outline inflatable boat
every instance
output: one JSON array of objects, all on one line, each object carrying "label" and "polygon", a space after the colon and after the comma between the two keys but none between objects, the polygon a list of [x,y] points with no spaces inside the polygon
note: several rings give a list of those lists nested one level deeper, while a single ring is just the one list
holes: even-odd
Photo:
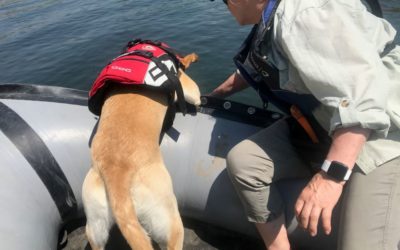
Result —
[{"label": "inflatable boat", "polygon": [[[52,250],[57,249],[60,231],[71,223],[84,217],[81,198],[81,189],[84,178],[91,164],[89,151],[90,143],[98,118],[89,112],[87,106],[87,92],[57,87],[32,85],[2,84],[0,88],[0,237],[1,249],[14,250],[32,249],[37,250]],[[246,221],[240,202],[234,191],[227,174],[225,158],[227,153],[235,144],[261,129],[282,118],[282,114],[233,102],[203,97],[201,107],[184,116],[178,112],[172,128],[163,136],[161,146],[166,165],[173,179],[174,189],[182,216],[229,231],[258,238],[254,226]],[[291,240],[298,246],[308,249],[316,245],[322,249],[335,249],[336,235],[312,237],[298,227],[292,210],[295,199],[305,184],[305,180],[278,183],[287,203],[287,222]],[[333,221],[336,228],[337,213]]]}]

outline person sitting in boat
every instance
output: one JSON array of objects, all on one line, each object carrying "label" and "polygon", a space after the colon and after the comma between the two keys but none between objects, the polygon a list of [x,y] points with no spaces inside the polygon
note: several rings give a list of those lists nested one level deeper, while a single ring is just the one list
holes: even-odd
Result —
[{"label": "person sitting in boat", "polygon": [[291,116],[276,123],[236,145],[227,156],[228,172],[244,207],[248,220],[254,223],[268,249],[291,249],[285,225],[284,205],[275,183],[280,180],[294,178],[311,178],[300,194],[293,209],[300,227],[304,228],[313,236],[317,235],[318,223],[322,224],[323,233],[331,234],[331,213],[341,196],[343,203],[339,232],[338,248],[348,250],[397,249],[400,238],[400,47],[393,44],[396,32],[388,22],[369,13],[360,0],[223,0],[240,25],[256,24],[235,59],[238,70],[209,94],[213,97],[226,97],[249,86],[254,87],[263,99],[273,104]]}]

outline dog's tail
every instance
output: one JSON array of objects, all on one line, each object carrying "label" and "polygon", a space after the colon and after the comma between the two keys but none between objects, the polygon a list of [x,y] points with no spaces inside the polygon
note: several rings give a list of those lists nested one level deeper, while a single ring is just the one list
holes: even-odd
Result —
[{"label": "dog's tail", "polygon": [[[107,179],[105,182],[111,209],[112,209],[115,220],[122,234],[125,238],[132,249],[137,250],[151,250],[153,249],[150,238],[140,224],[136,214],[130,191],[130,187],[132,175],[129,171],[117,171],[103,175]],[[129,167],[124,169],[129,170]]]}]

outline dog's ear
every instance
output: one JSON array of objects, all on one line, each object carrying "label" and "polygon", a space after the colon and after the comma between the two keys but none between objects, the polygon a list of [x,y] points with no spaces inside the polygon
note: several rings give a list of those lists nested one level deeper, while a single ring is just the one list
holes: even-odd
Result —
[{"label": "dog's ear", "polygon": [[[179,71],[178,76],[182,86],[184,94],[184,97],[187,102],[197,106],[198,104],[199,106],[201,102],[200,97],[200,91],[197,84],[182,70],[180,68]],[[175,94],[175,102],[177,98]]]}]

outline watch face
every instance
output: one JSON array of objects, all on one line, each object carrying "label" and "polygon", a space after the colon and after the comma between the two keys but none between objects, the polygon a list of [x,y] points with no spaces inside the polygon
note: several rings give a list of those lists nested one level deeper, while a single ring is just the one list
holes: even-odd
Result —
[{"label": "watch face", "polygon": [[348,166],[347,168],[344,164],[334,161],[333,161],[330,166],[327,172],[328,175],[336,179],[336,180],[343,181],[345,176],[348,170]]}]

